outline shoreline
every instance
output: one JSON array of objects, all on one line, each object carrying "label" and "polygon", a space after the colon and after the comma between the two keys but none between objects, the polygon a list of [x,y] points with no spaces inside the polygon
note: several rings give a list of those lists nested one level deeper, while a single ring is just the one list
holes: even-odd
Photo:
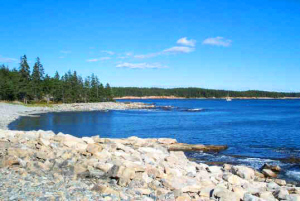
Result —
[{"label": "shoreline", "polygon": [[[224,146],[191,145],[178,143],[176,139],[166,138],[140,138],[136,137],[122,138],[101,138],[101,136],[85,137],[80,138],[70,135],[61,133],[55,134],[51,131],[24,131],[0,130],[0,185],[12,189],[21,189],[21,195],[13,190],[9,192],[0,190],[0,199],[15,198],[31,199],[31,192],[42,190],[50,193],[48,196],[65,200],[71,200],[77,198],[88,200],[106,199],[111,200],[199,200],[242,200],[271,198],[281,199],[283,194],[287,199],[300,199],[300,187],[277,178],[280,167],[272,166],[265,166],[261,171],[242,165],[234,165],[224,164],[223,167],[190,161],[182,151],[216,151],[228,148]],[[30,107],[5,103],[0,103],[0,126],[10,122],[21,116],[50,112],[93,111],[153,108],[154,106],[141,103],[112,103],[97,103],[63,104],[50,107]],[[19,186],[29,181],[33,185],[25,189]],[[33,194],[34,197],[46,198],[44,194]],[[85,189],[81,194],[76,188]],[[53,182],[61,184],[57,187]]]},{"label": "shoreline", "polygon": [[300,97],[283,97],[279,98],[265,97],[223,97],[219,98],[211,97],[207,98],[203,97],[196,97],[188,98],[184,97],[168,96],[141,96],[143,97],[135,96],[126,96],[122,97],[115,97],[114,100],[136,100],[155,99],[169,99],[173,100],[180,99],[191,99],[210,100],[223,100],[227,98],[229,98],[233,100],[296,100],[300,99]]},{"label": "shoreline", "polygon": [[70,112],[79,111],[77,112],[86,111],[96,111],[117,110],[140,109],[148,109],[153,108],[156,106],[147,104],[135,102],[135,103],[108,102],[90,103],[80,103],[62,104],[58,104],[49,106],[25,106],[21,104],[17,104],[11,103],[0,102],[0,129],[8,129],[8,125],[17,119],[22,116],[27,116],[37,114],[52,112]]},{"label": "shoreline", "polygon": [[28,200],[39,198],[43,200],[146,200],[174,200],[178,201],[193,200],[201,200],[205,201],[216,200],[234,201],[247,200],[276,200],[300,200],[300,188],[281,179],[276,178],[281,167],[265,165],[260,171],[245,166],[225,164],[221,167],[190,161],[180,149],[172,151],[179,144],[175,139],[167,138],[142,138],[134,137],[114,139],[97,136],[80,138],[67,134],[60,133],[55,134],[51,131],[22,131],[0,130],[0,187],[0,199],[11,200],[17,199]]}]

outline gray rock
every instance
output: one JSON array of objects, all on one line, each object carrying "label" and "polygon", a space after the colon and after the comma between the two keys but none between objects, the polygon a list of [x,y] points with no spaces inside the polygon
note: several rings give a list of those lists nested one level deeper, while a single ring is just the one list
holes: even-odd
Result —
[{"label": "gray rock", "polygon": [[265,201],[265,200],[255,196],[248,193],[247,192],[244,196],[243,201]]},{"label": "gray rock", "polygon": [[240,201],[239,196],[234,193],[226,189],[221,187],[218,187],[214,189],[212,193],[212,197],[221,201]]},{"label": "gray rock", "polygon": [[279,189],[273,192],[274,197],[280,200],[284,200],[288,199],[289,195],[289,192],[285,189]]}]

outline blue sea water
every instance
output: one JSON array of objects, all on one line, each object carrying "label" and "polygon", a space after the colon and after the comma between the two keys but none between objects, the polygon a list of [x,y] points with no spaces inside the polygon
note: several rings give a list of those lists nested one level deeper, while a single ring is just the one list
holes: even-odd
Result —
[{"label": "blue sea water", "polygon": [[198,162],[224,162],[236,164],[246,164],[258,169],[265,163],[276,164],[280,165],[284,170],[281,176],[287,179],[300,182],[300,164],[294,163],[288,163],[283,159],[292,158],[300,158],[300,100],[235,100],[228,102],[221,100],[201,100],[197,99],[175,100],[152,100],[134,100],[139,102],[152,103],[158,106],[156,109],[146,110],[134,110],[99,112],[70,112],[41,114],[36,117],[22,117],[9,125],[9,129],[22,130],[52,130],[57,133],[59,132],[68,133],[77,136],[87,136],[100,135],[101,137],[120,138],[132,136],[136,136],[146,138],[151,138],[166,137],[175,138],[180,142],[195,144],[205,144],[228,145],[228,149],[218,154],[194,152],[186,153],[188,157],[194,158]]}]

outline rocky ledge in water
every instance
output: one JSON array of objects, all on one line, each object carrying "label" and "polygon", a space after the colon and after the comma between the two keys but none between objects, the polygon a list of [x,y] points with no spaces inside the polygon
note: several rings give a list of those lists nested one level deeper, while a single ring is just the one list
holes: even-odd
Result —
[{"label": "rocky ledge in water", "polygon": [[114,139],[100,138],[99,136],[78,138],[71,135],[59,133],[57,135],[50,131],[18,131],[0,130],[0,200],[175,200],[179,201],[192,200],[221,200],[225,201],[276,200],[300,200],[300,188],[287,183],[283,180],[274,178],[270,172],[280,170],[276,167],[265,166],[262,173],[245,166],[233,166],[226,164],[222,167],[196,163],[188,160],[183,151],[169,151],[168,146],[178,143],[173,139],[143,139],[135,137],[124,139]]}]

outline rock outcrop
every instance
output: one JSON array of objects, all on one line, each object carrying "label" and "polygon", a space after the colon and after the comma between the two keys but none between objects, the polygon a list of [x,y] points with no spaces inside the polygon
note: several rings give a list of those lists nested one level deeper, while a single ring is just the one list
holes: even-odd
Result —
[{"label": "rock outcrop", "polygon": [[116,139],[100,138],[99,136],[78,138],[70,135],[60,133],[56,135],[50,131],[31,131],[27,132],[19,131],[0,130],[0,200],[128,200],[224,200],[232,201],[249,200],[300,200],[300,188],[287,183],[283,180],[267,178],[262,174],[248,167],[242,166],[234,166],[226,164],[222,167],[196,163],[188,160],[183,151],[172,151],[177,142],[173,139],[144,139],[133,137],[122,139]]}]

